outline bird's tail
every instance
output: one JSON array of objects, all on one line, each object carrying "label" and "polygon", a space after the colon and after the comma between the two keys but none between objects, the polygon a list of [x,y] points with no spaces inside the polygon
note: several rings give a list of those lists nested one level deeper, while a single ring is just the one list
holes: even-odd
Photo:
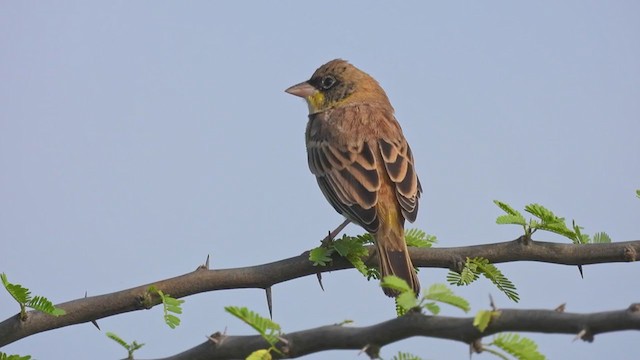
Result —
[{"label": "bird's tail", "polygon": [[[401,225],[399,231],[378,231],[375,235],[375,242],[380,263],[380,271],[382,277],[390,275],[394,275],[405,280],[415,293],[417,297],[420,292],[420,285],[415,271],[409,255],[404,237],[404,232]],[[387,288],[383,288],[384,293],[390,297],[395,297],[399,294],[397,291]]]}]

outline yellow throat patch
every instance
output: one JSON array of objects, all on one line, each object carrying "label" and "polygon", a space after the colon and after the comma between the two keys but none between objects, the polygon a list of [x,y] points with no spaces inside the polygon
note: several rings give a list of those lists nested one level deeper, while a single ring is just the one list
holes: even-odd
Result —
[{"label": "yellow throat patch", "polygon": [[318,91],[316,91],[311,95],[307,97],[306,98],[310,114],[316,113],[325,110],[326,106],[325,105],[325,98],[322,92]]}]

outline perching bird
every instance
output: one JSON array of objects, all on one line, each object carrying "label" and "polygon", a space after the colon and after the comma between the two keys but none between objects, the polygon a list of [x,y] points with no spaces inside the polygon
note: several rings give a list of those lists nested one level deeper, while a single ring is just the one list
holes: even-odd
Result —
[{"label": "perching bird", "polygon": [[[404,219],[413,222],[416,218],[419,199],[422,189],[414,168],[414,159],[388,98],[376,80],[342,59],[335,59],[317,69],[309,80],[288,88],[285,92],[304,98],[309,108],[309,119],[306,130],[306,143],[309,168],[315,176],[322,192],[335,210],[373,235],[379,258],[382,276],[395,275],[404,279],[418,295],[420,286],[410,258],[404,238]],[[386,296],[398,296],[396,291],[384,288]]]}]

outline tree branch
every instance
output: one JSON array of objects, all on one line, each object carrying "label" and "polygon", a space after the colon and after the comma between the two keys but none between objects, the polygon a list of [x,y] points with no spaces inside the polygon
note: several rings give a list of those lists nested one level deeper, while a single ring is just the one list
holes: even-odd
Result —
[{"label": "tree branch", "polygon": [[[492,321],[486,330],[482,333],[474,326],[472,317],[465,318],[441,316],[430,316],[415,312],[387,321],[366,327],[351,327],[339,325],[332,325],[286,334],[278,345],[285,358],[293,358],[321,351],[341,349],[363,349],[367,347],[375,349],[400,340],[415,336],[422,336],[459,341],[470,344],[483,337],[502,332],[525,332],[579,334],[582,340],[591,342],[596,334],[626,330],[640,330],[640,304],[633,304],[627,309],[615,311],[582,314],[574,313],[566,313],[550,310],[522,310],[508,309],[500,310],[500,315]],[[216,333],[206,342],[186,351],[162,360],[205,359],[232,359],[245,358],[254,351],[270,347],[260,336],[228,336]],[[273,353],[274,357],[278,358],[277,354]]]},{"label": "tree branch", "polygon": [[[245,288],[253,288],[266,289],[275,284],[321,272],[334,271],[353,267],[347,260],[336,255],[330,265],[322,267],[314,267],[308,259],[308,251],[298,256],[266,264],[241,268],[214,270],[199,267],[196,271],[180,276],[109,294],[83,298],[55,305],[67,311],[65,316],[56,317],[35,311],[30,311],[25,321],[20,320],[18,315],[13,316],[0,323],[0,347],[37,333],[62,327],[96,320],[122,313],[150,308],[160,303],[159,297],[147,289],[152,285],[175,298],[179,298],[204,292],[226,289]],[[616,243],[579,245],[529,241],[520,238],[509,242],[452,248],[410,248],[411,257],[415,266],[461,269],[466,257],[483,257],[494,263],[517,261],[535,261],[571,265],[637,261],[640,250],[640,240]],[[377,257],[371,257],[368,261],[370,266],[377,264]],[[373,254],[371,246],[369,250]]]}]

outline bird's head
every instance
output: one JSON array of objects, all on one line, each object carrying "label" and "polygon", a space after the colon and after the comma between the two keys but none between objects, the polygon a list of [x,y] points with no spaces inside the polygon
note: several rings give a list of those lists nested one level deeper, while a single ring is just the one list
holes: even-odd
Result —
[{"label": "bird's head", "polygon": [[342,59],[335,59],[323,65],[315,71],[310,79],[286,89],[287,93],[304,98],[308,105],[310,114],[319,113],[340,106],[359,103],[379,103],[390,106],[387,96],[376,80],[369,75]]}]

